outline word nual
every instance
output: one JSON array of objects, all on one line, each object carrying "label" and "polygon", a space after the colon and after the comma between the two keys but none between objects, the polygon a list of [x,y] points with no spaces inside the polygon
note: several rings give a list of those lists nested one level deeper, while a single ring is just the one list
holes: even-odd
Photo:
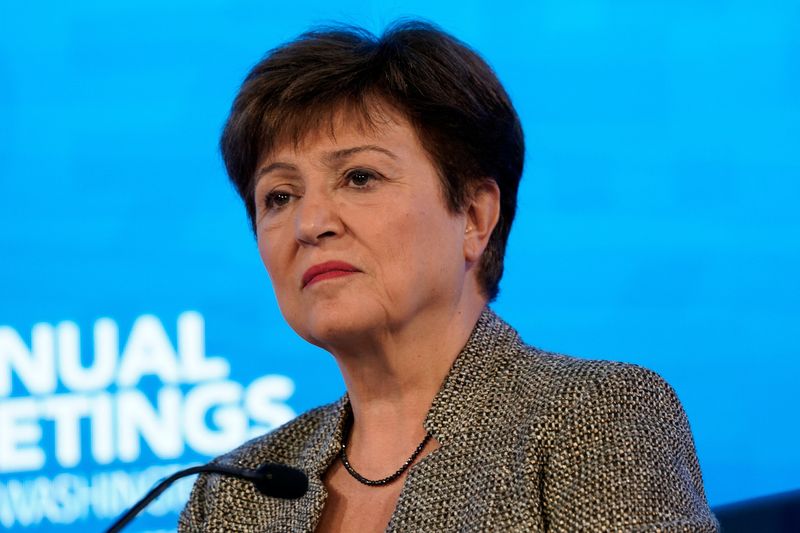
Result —
[{"label": "word nual", "polygon": [[177,319],[177,347],[173,346],[160,320],[152,315],[141,315],[134,323],[124,348],[120,350],[118,325],[107,317],[95,322],[93,331],[94,351],[91,365],[84,365],[81,357],[79,328],[75,323],[66,321],[55,326],[43,323],[32,326],[30,349],[19,333],[10,327],[0,326],[0,473],[40,470],[51,456],[62,467],[77,466],[87,453],[98,464],[136,461],[142,450],[142,442],[160,459],[176,459],[188,448],[206,455],[217,455],[256,435],[261,434],[293,418],[296,414],[285,402],[294,392],[294,382],[284,375],[268,375],[259,377],[246,386],[228,379],[231,366],[223,357],[208,357],[205,352],[205,329],[203,317],[198,312],[184,312]]}]

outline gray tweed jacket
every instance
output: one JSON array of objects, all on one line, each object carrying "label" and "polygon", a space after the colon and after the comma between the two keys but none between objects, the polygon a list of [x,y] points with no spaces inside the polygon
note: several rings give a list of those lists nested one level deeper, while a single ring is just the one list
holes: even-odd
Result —
[{"label": "gray tweed jacket", "polygon": [[[543,531],[564,532],[591,531],[718,531],[718,524],[708,506],[688,421],[674,390],[654,372],[630,364],[585,360],[545,352],[523,344],[517,333],[487,308],[433,402],[424,425],[442,446],[411,467],[386,531],[431,532]],[[337,402],[309,411],[287,424],[217,459],[221,462],[253,468],[267,461],[299,466],[309,474],[309,490],[303,498],[294,501],[271,499],[258,493],[250,483],[216,475],[200,475],[179,521],[179,531],[238,532],[313,532],[326,502],[326,490],[320,478],[337,456],[348,399],[346,395]]]}]

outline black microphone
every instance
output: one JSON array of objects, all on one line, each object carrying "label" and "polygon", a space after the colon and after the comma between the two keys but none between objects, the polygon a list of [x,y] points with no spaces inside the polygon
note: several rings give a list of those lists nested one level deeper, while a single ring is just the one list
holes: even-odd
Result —
[{"label": "black microphone", "polygon": [[176,472],[160,482],[129,510],[121,516],[107,529],[105,533],[116,533],[120,531],[140,512],[178,479],[191,475],[203,472],[223,474],[251,481],[261,493],[271,497],[286,499],[297,499],[302,497],[308,489],[308,478],[302,470],[285,465],[274,463],[266,463],[256,469],[241,468],[222,464],[209,463],[209,464],[192,467]]}]

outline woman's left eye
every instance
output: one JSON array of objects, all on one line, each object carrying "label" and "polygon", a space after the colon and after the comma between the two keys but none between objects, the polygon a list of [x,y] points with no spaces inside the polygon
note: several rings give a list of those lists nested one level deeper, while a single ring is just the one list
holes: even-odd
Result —
[{"label": "woman's left eye", "polygon": [[346,182],[356,188],[365,188],[369,186],[371,181],[376,180],[376,175],[369,171],[357,169],[350,171],[346,174]]}]

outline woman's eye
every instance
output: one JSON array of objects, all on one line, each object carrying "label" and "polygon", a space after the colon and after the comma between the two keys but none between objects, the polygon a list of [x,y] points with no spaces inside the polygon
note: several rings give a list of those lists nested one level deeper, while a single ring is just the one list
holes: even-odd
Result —
[{"label": "woman's eye", "polygon": [[375,175],[371,172],[363,170],[354,170],[347,173],[346,178],[349,184],[350,184],[356,188],[365,188],[375,179]]},{"label": "woman's eye", "polygon": [[290,193],[283,191],[275,191],[268,194],[265,199],[265,205],[268,210],[277,209],[282,207],[288,204],[291,200],[292,195]]}]

